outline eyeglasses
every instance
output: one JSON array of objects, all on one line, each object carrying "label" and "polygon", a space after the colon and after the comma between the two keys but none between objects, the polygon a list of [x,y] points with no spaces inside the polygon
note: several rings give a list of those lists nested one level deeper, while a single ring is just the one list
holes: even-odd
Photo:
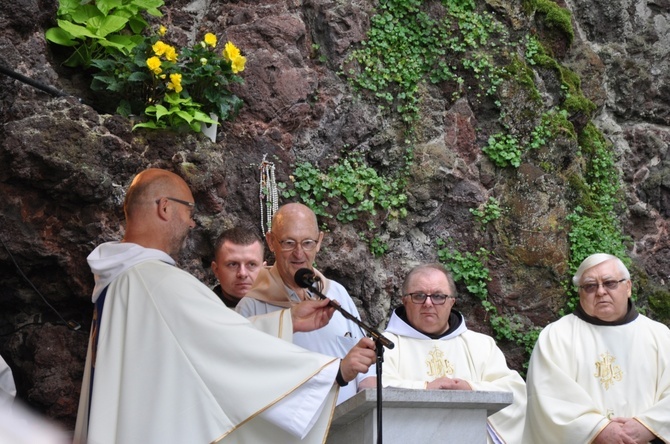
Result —
[{"label": "eyeglasses", "polygon": [[427,298],[430,298],[433,305],[441,305],[445,304],[446,300],[449,298],[453,298],[453,296],[439,293],[433,294],[428,294],[420,292],[410,293],[403,296],[410,296],[412,302],[416,304],[422,304],[426,302]]},{"label": "eyeglasses", "polygon": [[[191,208],[191,217],[192,219],[195,215],[196,211],[196,205],[194,202],[190,202],[180,199],[172,197],[165,197],[165,199],[176,202],[189,207]],[[158,204],[162,198],[160,198],[155,201],[156,204]]]},{"label": "eyeglasses", "polygon": [[608,280],[602,283],[603,284],[597,283],[590,283],[578,286],[587,293],[595,293],[601,285],[608,290],[616,290],[619,284],[627,280],[627,277],[619,280]]},{"label": "eyeglasses", "polygon": [[304,251],[311,251],[315,249],[318,244],[317,240],[310,239],[306,239],[299,242],[291,239],[279,241],[281,251],[286,251],[286,252],[295,250],[299,244]]}]

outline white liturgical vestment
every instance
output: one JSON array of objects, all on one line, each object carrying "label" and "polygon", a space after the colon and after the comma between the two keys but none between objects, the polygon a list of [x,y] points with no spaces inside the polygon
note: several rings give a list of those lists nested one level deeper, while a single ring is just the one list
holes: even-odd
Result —
[{"label": "white liturgical vestment", "polygon": [[524,436],[524,444],[540,444],[589,443],[610,423],[609,419],[614,417],[635,418],[666,443],[670,443],[670,331],[668,327],[641,315],[622,325],[595,325],[570,314],[547,326],[541,333],[530,360],[528,376],[528,411]]},{"label": "white liturgical vestment", "polygon": [[[353,322],[347,319],[337,310],[327,325],[317,330],[306,332],[298,332],[293,334],[292,342],[309,350],[330,356],[342,358],[355,346],[364,335],[361,329]],[[275,266],[261,270],[252,288],[245,297],[241,299],[236,308],[237,312],[246,317],[263,315],[280,310],[300,301],[299,297],[284,284]],[[360,319],[355,303],[343,286],[335,281],[327,279],[315,269],[315,273],[324,285],[322,293],[330,299],[338,302],[342,308],[356,318]],[[338,404],[353,396],[357,393],[358,378],[345,387],[341,387],[338,396]]]},{"label": "white liturgical vestment", "polygon": [[[165,253],[134,244],[114,242],[100,245],[88,258],[96,279],[94,297],[99,324],[94,321],[89,347],[75,434],[75,443],[108,444],[187,443],[191,444],[224,443],[246,444],[273,443],[324,443],[338,390],[334,382],[339,360],[309,351],[260,331],[246,319],[225,306],[213,292],[191,275],[175,267],[171,258]],[[265,326],[272,326],[274,336],[283,336],[282,330],[292,331],[290,313],[286,311],[272,320],[263,319]],[[101,314],[97,306],[103,301]]]},{"label": "white liturgical vestment", "polygon": [[[403,319],[404,307],[395,308],[384,335],[396,345],[393,349],[385,350],[382,371],[382,386],[387,387],[394,387],[416,389],[425,389],[426,383],[441,377],[459,378],[468,382],[473,390],[488,391],[505,391],[513,393],[513,403],[488,418],[489,433],[488,442],[502,442],[510,444],[519,444],[523,430],[526,401],[525,383],[519,374],[507,366],[505,357],[492,338],[486,335],[468,330],[462,315],[453,309],[451,319],[458,319],[460,324],[454,331],[435,340],[416,330]],[[366,376],[375,376],[370,371]]]}]

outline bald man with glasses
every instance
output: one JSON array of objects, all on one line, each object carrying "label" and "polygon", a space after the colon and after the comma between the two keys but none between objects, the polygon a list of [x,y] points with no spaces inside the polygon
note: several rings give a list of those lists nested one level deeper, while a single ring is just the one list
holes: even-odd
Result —
[{"label": "bald man with glasses", "polygon": [[[319,231],[316,216],[312,210],[306,206],[298,203],[289,203],[279,208],[272,221],[271,230],[266,235],[267,244],[275,256],[275,265],[261,270],[252,288],[236,307],[236,311],[246,317],[262,315],[286,309],[303,301],[318,298],[307,289],[300,287],[294,280],[296,272],[301,269],[311,269],[319,279],[320,291],[330,299],[338,302],[345,311],[360,319],[356,305],[344,287],[336,281],[328,279],[313,267],[323,239],[323,233]],[[364,335],[359,327],[336,311],[328,324],[315,331],[293,333],[293,342],[309,350],[337,357],[345,356],[349,351]],[[356,394],[357,390],[357,381],[352,381],[349,385],[341,385],[338,397],[338,404]]]},{"label": "bald man with glasses", "polygon": [[[73,444],[246,443],[324,444],[340,385],[352,380],[375,361],[374,341],[363,338],[344,359],[313,353],[289,342],[293,331],[308,331],[326,325],[334,310],[324,301],[307,301],[284,312],[248,320],[226,307],[212,291],[194,276],[178,267],[176,260],[190,230],[195,227],[193,195],[184,179],[169,171],[151,168],[137,174],[128,189],[124,203],[126,226],[124,239],[100,244],[87,259],[96,280],[92,298],[95,307]],[[277,338],[277,331],[283,332],[282,340]]]},{"label": "bald man with glasses", "polygon": [[[415,389],[501,391],[513,392],[514,402],[488,418],[488,443],[519,443],[523,431],[526,400],[526,391],[524,381],[517,372],[508,368],[504,355],[491,337],[467,329],[463,315],[453,308],[457,295],[453,280],[447,269],[441,264],[425,264],[416,267],[409,272],[402,286],[402,305],[394,310],[384,335],[397,346],[385,351],[382,378],[382,386]],[[376,387],[376,377],[372,368],[361,383],[361,388]]]},{"label": "bald man with glasses", "polygon": [[619,443],[630,444],[670,442],[670,328],[638,313],[631,300],[632,286],[629,271],[621,260],[613,255],[598,253],[586,258],[575,273],[573,283],[578,289],[579,303],[574,312],[548,325],[541,333],[531,356],[528,375],[528,406],[524,444],[542,443],[549,444],[578,443]]}]

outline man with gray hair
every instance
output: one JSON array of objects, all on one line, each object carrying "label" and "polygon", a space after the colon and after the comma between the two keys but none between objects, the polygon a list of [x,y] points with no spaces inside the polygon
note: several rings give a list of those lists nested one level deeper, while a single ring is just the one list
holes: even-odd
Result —
[{"label": "man with gray hair", "polygon": [[[453,280],[448,270],[441,263],[418,265],[410,271],[402,286],[402,305],[394,310],[384,335],[397,346],[385,352],[382,380],[384,386],[413,389],[504,391],[513,393],[514,399],[512,404],[489,416],[487,423],[488,443],[503,443],[518,444],[523,431],[526,397],[524,381],[518,373],[507,366],[504,355],[491,337],[468,329],[462,314],[453,309],[457,294]],[[370,370],[360,385],[363,389],[376,386],[376,378]]]},{"label": "man with gray hair", "polygon": [[573,284],[578,288],[579,303],[574,312],[550,324],[542,331],[531,356],[527,380],[528,400],[526,423],[523,442],[528,444],[601,443],[619,443],[630,444],[670,442],[670,328],[638,313],[630,299],[632,287],[629,271],[620,259],[609,254],[597,253],[586,258],[575,273]]}]

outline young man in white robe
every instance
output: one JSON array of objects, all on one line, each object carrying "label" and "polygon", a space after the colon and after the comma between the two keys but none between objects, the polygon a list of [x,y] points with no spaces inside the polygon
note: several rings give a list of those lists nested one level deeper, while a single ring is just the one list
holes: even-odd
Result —
[{"label": "young man in white robe", "polygon": [[[281,206],[273,218],[271,229],[266,236],[269,248],[275,255],[276,262],[273,266],[261,270],[252,288],[236,307],[236,311],[246,317],[262,315],[284,309],[298,302],[318,298],[307,289],[300,287],[294,280],[296,272],[301,269],[309,269],[318,277],[321,288],[320,292],[329,298],[338,302],[342,308],[356,318],[360,319],[355,303],[342,285],[325,277],[313,266],[323,238],[323,233],[319,231],[316,216],[312,210],[306,206],[298,203],[292,203]],[[314,352],[343,358],[349,351],[365,334],[353,321],[346,319],[340,312],[335,312],[329,323],[323,327],[312,331],[294,333],[292,342]],[[357,379],[350,384],[341,388],[338,397],[338,404],[357,394]]]},{"label": "young man in white robe", "polygon": [[638,313],[630,300],[632,286],[628,269],[618,257],[600,253],[590,256],[583,261],[573,278],[573,284],[578,287],[579,304],[575,312],[550,324],[542,331],[531,356],[527,380],[528,388],[528,406],[524,444],[605,443],[670,443],[670,328]]},{"label": "young man in white robe", "polygon": [[365,338],[342,360],[310,352],[286,341],[259,331],[258,325],[278,337],[290,337],[294,330],[318,328],[327,323],[333,311],[323,301],[302,304],[271,317],[259,318],[256,326],[225,306],[212,291],[190,274],[178,269],[173,258],[177,256],[191,228],[195,226],[193,197],[186,183],[178,176],[165,170],[149,169],[136,176],[127,193],[124,206],[127,225],[123,241],[102,244],[87,258],[95,276],[93,299],[96,305],[74,439],[75,444],[228,443],[324,443],[339,386],[346,384],[375,361],[374,342]]},{"label": "young man in white robe", "polygon": [[[446,268],[440,264],[426,264],[413,268],[405,279],[402,289],[402,306],[395,309],[383,335],[396,344],[393,349],[385,351],[382,373],[382,386],[387,387],[418,389],[505,391],[513,393],[513,403],[490,416],[487,425],[489,443],[519,444],[523,430],[526,401],[525,383],[518,373],[507,366],[504,355],[491,337],[467,329],[463,315],[452,309],[456,299],[456,289],[452,277]],[[376,387],[376,376],[369,376],[362,381],[361,388]],[[374,374],[371,370],[368,375]]]}]

